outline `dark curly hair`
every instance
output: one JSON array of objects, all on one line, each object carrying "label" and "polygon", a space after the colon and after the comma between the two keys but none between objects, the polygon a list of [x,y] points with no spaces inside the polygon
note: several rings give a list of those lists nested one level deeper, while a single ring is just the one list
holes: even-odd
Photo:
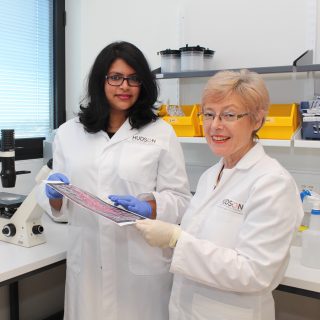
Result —
[{"label": "dark curly hair", "polygon": [[112,43],[105,47],[98,55],[91,69],[88,80],[88,84],[86,98],[86,105],[80,104],[79,119],[87,132],[95,133],[101,130],[105,131],[108,125],[110,112],[110,105],[106,97],[104,89],[105,85],[105,77],[109,70],[113,62],[117,59],[122,59],[131,67],[135,70],[137,75],[142,81],[140,93],[136,102],[128,111],[129,122],[132,128],[138,129],[147,124],[159,118],[154,112],[154,105],[158,96],[158,87],[154,76],[150,69],[147,61],[143,54],[137,47],[130,43],[122,41]]}]

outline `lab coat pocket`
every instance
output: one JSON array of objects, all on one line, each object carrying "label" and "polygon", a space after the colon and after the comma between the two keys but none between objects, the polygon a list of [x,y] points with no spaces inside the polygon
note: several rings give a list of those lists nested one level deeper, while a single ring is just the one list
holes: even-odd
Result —
[{"label": "lab coat pocket", "polygon": [[220,319],[227,320],[253,320],[253,310],[251,309],[237,306],[220,302],[217,301],[198,294],[194,294],[192,304],[192,320],[222,320]]},{"label": "lab coat pocket", "polygon": [[206,211],[207,214],[204,218],[200,227],[197,235],[199,238],[208,240],[215,243],[217,245],[225,247],[234,247],[237,241],[237,238],[244,219],[243,215],[237,214],[231,211],[220,208],[216,206],[213,211],[210,207]]},{"label": "lab coat pocket", "polygon": [[82,243],[82,228],[77,226],[69,225],[69,230],[67,256],[67,264],[69,271],[75,273],[79,273],[81,269]]},{"label": "lab coat pocket", "polygon": [[146,144],[146,145],[135,143],[127,143],[124,149],[123,147],[120,157],[119,164],[119,174],[120,178],[127,181],[134,182],[148,186],[152,187],[156,185],[157,172],[158,164],[158,160],[160,152],[160,148],[156,146]]},{"label": "lab coat pocket", "polygon": [[172,250],[168,255],[168,250],[165,250],[148,245],[135,227],[129,227],[127,231],[128,239],[128,250],[129,268],[132,273],[136,275],[155,275],[160,274],[169,273],[169,268],[171,260]]}]

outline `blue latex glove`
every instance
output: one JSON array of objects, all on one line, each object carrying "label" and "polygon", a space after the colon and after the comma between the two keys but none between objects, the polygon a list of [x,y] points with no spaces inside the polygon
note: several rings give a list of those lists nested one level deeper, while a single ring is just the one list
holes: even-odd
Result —
[{"label": "blue latex glove", "polygon": [[[48,181],[61,181],[65,183],[65,184],[69,184],[70,182],[69,180],[64,174],[60,173],[54,173],[47,178]],[[60,199],[64,196],[52,188],[50,186],[46,185],[45,190],[46,194],[49,199]]]},{"label": "blue latex glove", "polygon": [[123,196],[113,195],[109,195],[109,199],[113,201],[116,206],[120,205],[124,207],[126,209],[133,212],[145,217],[150,218],[152,214],[152,208],[150,204],[146,201],[142,201],[134,197],[129,195]]}]

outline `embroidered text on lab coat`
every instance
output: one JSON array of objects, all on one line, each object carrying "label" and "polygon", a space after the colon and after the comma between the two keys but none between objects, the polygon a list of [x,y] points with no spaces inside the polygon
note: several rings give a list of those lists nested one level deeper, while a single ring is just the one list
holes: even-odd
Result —
[{"label": "embroidered text on lab coat", "polygon": [[136,135],[135,134],[132,138],[133,141],[145,143],[156,143],[156,139],[142,136]]},{"label": "embroidered text on lab coat", "polygon": [[219,207],[229,210],[230,210],[238,214],[243,214],[242,212],[244,205],[245,204],[242,204],[230,199],[223,199],[221,203],[220,202]]}]

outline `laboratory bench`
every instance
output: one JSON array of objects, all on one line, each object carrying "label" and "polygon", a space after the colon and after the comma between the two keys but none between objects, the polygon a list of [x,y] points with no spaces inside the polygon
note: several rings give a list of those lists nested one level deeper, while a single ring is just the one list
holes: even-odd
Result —
[{"label": "laboratory bench", "polygon": [[[66,259],[67,235],[67,224],[57,223],[52,220],[48,215],[44,214],[42,218],[46,237],[46,243],[36,246],[30,248],[26,248],[0,241],[0,286],[9,285],[10,295],[10,320],[19,320],[18,280],[22,279],[65,263]],[[314,298],[320,299],[320,269],[313,269],[305,267],[300,263],[301,251],[301,247],[293,246],[291,249],[291,258],[283,280],[277,289],[283,291]]]},{"label": "laboratory bench", "polygon": [[[0,241],[0,286],[9,285],[10,315],[10,320],[19,320],[19,303],[18,284],[19,280],[58,266],[65,263],[66,259],[67,233],[67,225],[62,223],[55,223],[47,214],[43,214],[42,220],[46,242],[40,245],[28,248]],[[50,317],[49,319],[54,319],[54,317]]]},{"label": "laboratory bench", "polygon": [[284,291],[292,293],[298,294],[309,297],[320,299],[320,269],[309,268],[302,265],[300,261],[301,261],[301,247],[297,246],[292,246],[290,252],[290,260],[284,277],[278,289]]}]

